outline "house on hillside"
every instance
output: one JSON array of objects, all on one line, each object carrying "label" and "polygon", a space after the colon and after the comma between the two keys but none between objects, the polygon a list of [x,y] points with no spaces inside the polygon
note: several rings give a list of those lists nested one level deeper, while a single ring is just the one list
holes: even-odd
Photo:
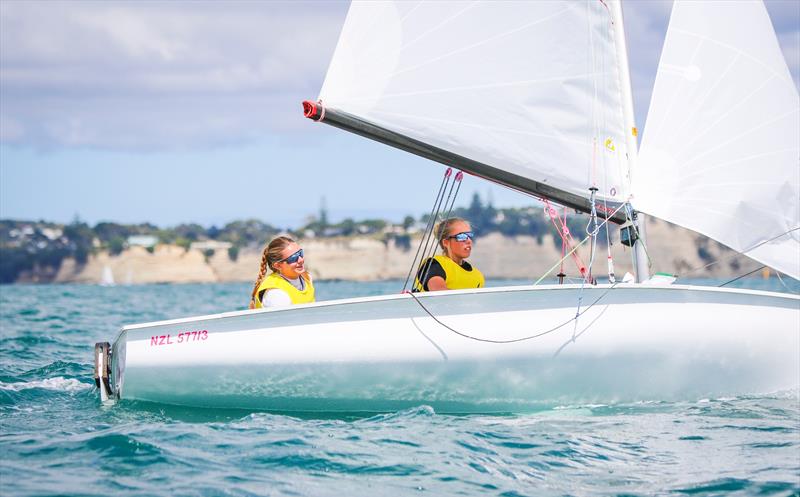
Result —
[{"label": "house on hillside", "polygon": [[197,250],[203,252],[210,250],[216,251],[219,250],[226,250],[232,247],[232,243],[224,241],[210,240],[204,240],[200,241],[192,242],[190,246],[190,250]]},{"label": "house on hillside", "polygon": [[127,241],[127,245],[130,247],[138,246],[146,248],[150,248],[154,247],[158,243],[158,239],[156,236],[148,235],[134,235],[128,237]]}]

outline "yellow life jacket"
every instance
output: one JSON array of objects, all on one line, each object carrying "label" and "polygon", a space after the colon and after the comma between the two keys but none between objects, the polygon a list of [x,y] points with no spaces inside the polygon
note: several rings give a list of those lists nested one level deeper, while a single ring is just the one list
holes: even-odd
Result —
[{"label": "yellow life jacket", "polygon": [[263,279],[256,292],[255,305],[255,309],[262,308],[261,297],[264,291],[271,289],[278,289],[282,290],[288,294],[291,300],[292,304],[298,304],[315,302],[315,290],[310,276],[307,272],[301,275],[305,282],[305,288],[301,291],[296,288],[283,277],[279,273],[273,272]]},{"label": "yellow life jacket", "polygon": [[[473,265],[471,271],[468,271],[456,263],[446,255],[437,255],[433,257],[442,267],[446,275],[445,280],[446,286],[448,290],[462,289],[479,288],[485,286],[485,280],[483,274]],[[426,291],[417,277],[414,287],[418,291]],[[423,265],[428,261],[426,260]]]}]

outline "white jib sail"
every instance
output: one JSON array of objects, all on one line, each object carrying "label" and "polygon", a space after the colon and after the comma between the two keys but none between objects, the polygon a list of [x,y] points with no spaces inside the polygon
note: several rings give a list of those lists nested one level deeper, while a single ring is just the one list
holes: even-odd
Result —
[{"label": "white jib sail", "polygon": [[634,180],[634,205],[637,209],[704,234],[750,257],[796,278],[800,278],[800,100],[780,49],[767,12],[761,1],[677,1],[674,6],[659,66]]},{"label": "white jib sail", "polygon": [[626,200],[629,190],[629,169],[626,157],[620,83],[609,2],[580,0],[534,1],[504,1],[419,1],[352,2],[319,98],[325,106],[335,108],[401,134],[460,155],[584,197],[589,197],[589,187],[597,186],[599,199]]}]

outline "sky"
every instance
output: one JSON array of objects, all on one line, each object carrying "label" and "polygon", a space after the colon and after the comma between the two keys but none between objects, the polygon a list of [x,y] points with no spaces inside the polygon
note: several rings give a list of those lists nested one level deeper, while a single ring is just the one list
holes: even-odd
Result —
[{"label": "sky", "polygon": [[[219,226],[236,219],[257,218],[279,227],[298,227],[325,204],[330,221],[376,217],[400,222],[407,214],[418,216],[429,211],[446,167],[302,117],[301,101],[316,99],[347,11],[348,2],[328,1],[128,2],[0,0],[0,218],[69,222],[77,217],[86,222],[152,223],[164,227],[190,222]],[[643,126],[672,2],[668,0],[632,0],[624,5],[637,125]],[[796,86],[800,80],[800,1],[794,0],[765,1]],[[531,205],[531,198],[473,177],[466,177],[457,205],[466,205],[475,191],[501,208]]]}]

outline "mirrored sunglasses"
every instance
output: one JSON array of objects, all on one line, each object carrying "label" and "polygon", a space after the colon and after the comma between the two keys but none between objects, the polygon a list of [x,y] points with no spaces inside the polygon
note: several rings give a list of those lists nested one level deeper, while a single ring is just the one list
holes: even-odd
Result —
[{"label": "mirrored sunglasses", "polygon": [[459,242],[464,242],[468,240],[473,240],[474,236],[474,234],[471,230],[467,232],[462,232],[448,237],[448,238],[453,239],[454,239]]},{"label": "mirrored sunglasses", "polygon": [[304,253],[303,249],[299,250],[288,257],[278,262],[285,262],[291,264],[292,264],[296,263],[299,259],[300,258],[304,258]]}]

